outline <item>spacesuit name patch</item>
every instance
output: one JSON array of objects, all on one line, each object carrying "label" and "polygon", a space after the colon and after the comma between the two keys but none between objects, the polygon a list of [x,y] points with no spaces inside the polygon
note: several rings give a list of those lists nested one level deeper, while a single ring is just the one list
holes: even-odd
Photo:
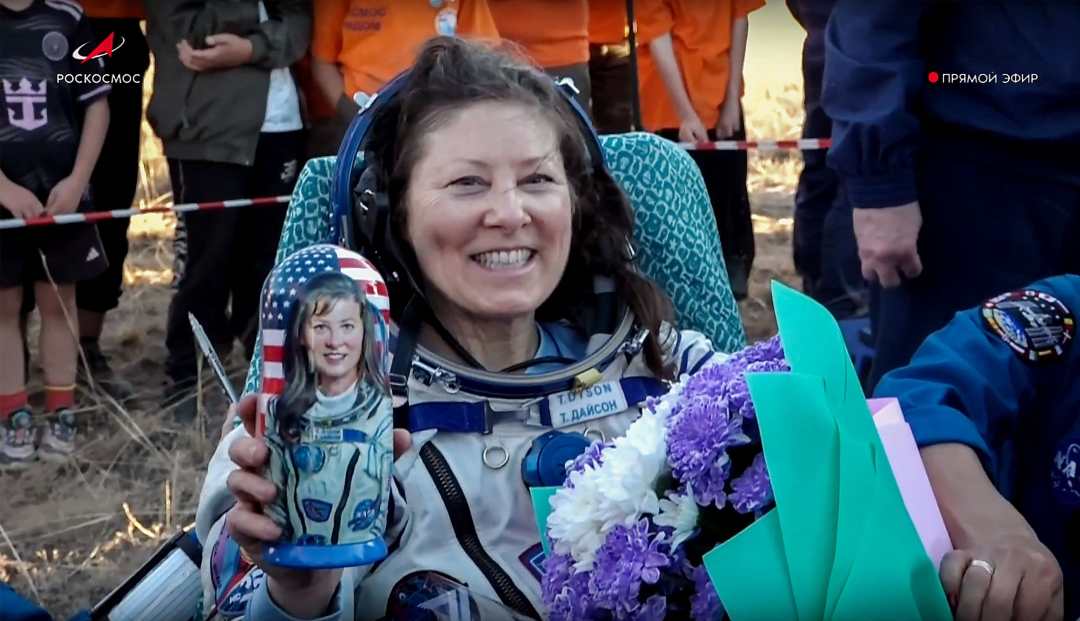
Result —
[{"label": "spacesuit name patch", "polygon": [[981,314],[987,326],[1023,359],[1033,362],[1039,362],[1059,359],[1074,338],[1075,330],[1075,320],[1071,311],[1057,298],[1045,292],[1027,289],[996,296],[982,305]]},{"label": "spacesuit name patch", "polygon": [[620,413],[627,409],[626,399],[619,382],[606,382],[594,385],[579,391],[569,391],[555,394],[548,397],[552,426],[556,428],[577,424],[586,421]]}]

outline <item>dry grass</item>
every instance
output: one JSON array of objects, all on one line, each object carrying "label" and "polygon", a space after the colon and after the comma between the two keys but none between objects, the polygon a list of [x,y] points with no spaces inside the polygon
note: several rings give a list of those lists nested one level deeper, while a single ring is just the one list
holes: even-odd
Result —
[{"label": "dry grass", "polygon": [[[204,402],[196,428],[178,428],[158,405],[163,380],[164,326],[172,277],[172,236],[175,219],[167,214],[135,217],[130,230],[131,249],[125,268],[125,294],[118,309],[111,313],[102,344],[118,371],[138,388],[137,400],[124,406],[89,392],[80,393],[81,415],[89,428],[79,454],[63,465],[43,463],[22,474],[0,474],[5,501],[0,507],[0,579],[42,602],[60,619],[97,601],[141,563],[171,532],[193,520],[205,465],[215,446],[224,402],[214,387],[203,388]],[[801,160],[796,152],[751,155],[749,177],[758,250],[749,299],[740,304],[749,336],[755,340],[775,333],[767,282],[774,278],[797,284],[790,260],[792,195]],[[785,81],[749,80],[745,101],[749,136],[759,138],[797,138],[802,120],[801,85],[786,76]],[[170,203],[167,168],[160,144],[145,123],[137,205],[152,206]],[[236,356],[226,362],[239,385],[246,366]]]}]

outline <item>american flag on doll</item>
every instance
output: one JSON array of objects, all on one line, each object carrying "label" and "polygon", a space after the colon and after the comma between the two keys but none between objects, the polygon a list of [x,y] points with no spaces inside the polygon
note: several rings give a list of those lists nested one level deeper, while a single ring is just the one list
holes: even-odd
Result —
[{"label": "american flag on doll", "polygon": [[323,244],[309,247],[290,255],[274,268],[264,285],[260,318],[262,342],[262,363],[261,384],[257,408],[260,434],[264,431],[262,426],[270,398],[283,393],[285,386],[284,364],[286,334],[299,303],[298,299],[308,282],[321,274],[339,272],[353,279],[365,295],[369,304],[379,312],[384,326],[390,326],[390,309],[388,291],[384,280],[376,268],[360,254],[334,245]]}]

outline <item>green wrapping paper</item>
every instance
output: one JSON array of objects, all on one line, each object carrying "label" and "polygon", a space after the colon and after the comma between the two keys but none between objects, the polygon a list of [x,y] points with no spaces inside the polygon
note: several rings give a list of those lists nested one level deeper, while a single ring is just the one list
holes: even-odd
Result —
[{"label": "green wrapping paper", "polygon": [[780,335],[792,372],[749,375],[747,382],[755,405],[766,460],[776,499],[775,508],[741,533],[705,555],[706,568],[732,621],[750,621],[781,618],[811,620],[898,619],[946,620],[953,618],[934,568],[907,513],[838,327],[825,308],[783,284],[773,283],[773,299]]}]

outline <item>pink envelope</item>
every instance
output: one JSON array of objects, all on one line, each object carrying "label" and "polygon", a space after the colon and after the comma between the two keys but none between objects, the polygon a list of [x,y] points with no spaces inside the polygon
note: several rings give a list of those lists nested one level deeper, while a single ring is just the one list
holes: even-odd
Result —
[{"label": "pink envelope", "polygon": [[905,421],[898,401],[894,398],[866,400],[872,415],[904,503],[928,555],[936,569],[940,568],[941,560],[953,547],[909,425]]}]

